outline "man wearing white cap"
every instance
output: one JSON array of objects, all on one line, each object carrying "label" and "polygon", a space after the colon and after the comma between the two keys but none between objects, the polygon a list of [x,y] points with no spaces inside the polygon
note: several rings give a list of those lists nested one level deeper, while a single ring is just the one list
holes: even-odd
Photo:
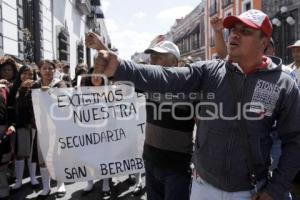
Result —
[{"label": "man wearing white cap", "polygon": [[[191,158],[193,146],[192,139],[194,123],[193,117],[186,120],[178,120],[171,114],[172,107],[170,104],[175,99],[170,99],[162,94],[156,93],[149,93],[146,106],[147,114],[146,135],[145,139],[143,156],[145,161],[146,179],[146,184],[147,200],[189,200],[191,178],[191,171],[190,167],[191,163]],[[180,53],[177,45],[169,41],[160,41],[152,47],[145,50],[145,53],[150,54],[150,63],[153,65],[160,65],[166,67],[177,67],[180,57]],[[181,106],[179,107],[175,107],[176,116],[185,117],[190,116],[190,108],[185,106]],[[156,113],[161,111],[159,110],[167,110],[167,112],[163,112],[161,119],[157,119]],[[156,98],[158,94],[161,98],[160,99]]]},{"label": "man wearing white cap", "polygon": [[[293,59],[293,62],[288,65],[287,67],[288,67],[293,71],[296,76],[296,80],[298,84],[298,85],[300,89],[300,40],[297,40],[294,44],[287,47],[287,48],[291,50]],[[299,171],[294,180],[295,184],[296,182],[298,186],[300,182],[300,171]],[[296,191],[298,189],[296,185],[295,188]]]},{"label": "man wearing white cap", "polygon": [[[300,92],[296,83],[282,68],[281,58],[269,58],[264,55],[264,50],[269,44],[272,33],[272,24],[267,15],[259,10],[250,10],[238,16],[229,16],[224,19],[223,26],[230,29],[228,49],[228,60],[215,60],[199,62],[182,68],[170,68],[148,65],[141,65],[120,59],[101,43],[98,56],[100,65],[95,67],[103,68],[104,73],[118,81],[131,81],[135,84],[136,88],[146,92],[175,93],[183,92],[189,94],[196,91],[212,95],[203,95],[201,102],[197,105],[195,114],[200,119],[197,124],[197,135],[193,157],[193,162],[195,166],[191,195],[191,200],[282,200],[287,192],[291,187],[291,182],[300,168]],[[277,130],[282,143],[282,152],[277,169],[273,171],[273,177],[267,181],[270,162],[270,150],[272,144],[270,134],[273,123],[277,121]],[[93,46],[93,38],[86,40],[87,46]]]},{"label": "man wearing white cap", "polygon": [[[145,50],[145,53],[150,54],[151,60],[151,64],[153,64],[165,66],[169,66],[169,67],[178,65],[178,61],[180,58],[180,52],[176,44],[172,43],[174,42],[167,41],[163,40],[165,41],[161,41],[156,44],[151,48]],[[158,59],[156,58],[160,57],[163,59]]]},{"label": "man wearing white cap", "polygon": [[287,47],[289,49],[291,49],[292,55],[294,62],[293,62],[287,66],[289,67],[294,71],[297,77],[298,81],[298,85],[300,85],[300,40],[297,40],[294,44]]}]

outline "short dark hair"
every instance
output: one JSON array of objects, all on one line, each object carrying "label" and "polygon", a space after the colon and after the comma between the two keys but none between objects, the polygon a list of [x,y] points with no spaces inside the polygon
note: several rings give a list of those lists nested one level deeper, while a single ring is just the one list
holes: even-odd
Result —
[{"label": "short dark hair", "polygon": [[39,70],[40,70],[42,66],[46,63],[51,65],[51,67],[52,65],[55,70],[56,68],[56,66],[54,62],[50,60],[46,59],[41,61],[40,61],[38,65]]},{"label": "short dark hair", "polygon": [[0,57],[0,69],[1,69],[6,65],[10,65],[12,67],[13,71],[13,78],[14,80],[18,72],[17,65],[14,59],[10,56],[6,56],[8,55]]}]

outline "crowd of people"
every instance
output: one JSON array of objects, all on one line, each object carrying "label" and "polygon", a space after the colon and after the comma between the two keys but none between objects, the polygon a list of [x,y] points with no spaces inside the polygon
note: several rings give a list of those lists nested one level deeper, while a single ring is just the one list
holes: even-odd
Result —
[{"label": "crowd of people", "polygon": [[[50,183],[50,176],[37,140],[39,134],[36,128],[31,97],[31,89],[60,88],[83,86],[101,86],[103,81],[100,77],[92,76],[77,83],[77,77],[84,74],[104,74],[112,81],[130,81],[134,83],[137,91],[143,93],[160,93],[163,97],[158,100],[149,95],[146,100],[147,121],[143,155],[145,166],[147,200],[251,200],[286,200],[294,198],[291,188],[293,181],[299,181],[300,162],[298,158],[300,153],[300,112],[296,111],[300,109],[300,39],[286,48],[291,51],[294,62],[285,66],[275,53],[276,42],[272,38],[272,25],[267,15],[259,10],[250,10],[238,16],[229,16],[223,19],[216,17],[211,19],[212,28],[215,32],[216,48],[220,59],[208,61],[193,62],[191,58],[187,59],[183,65],[178,47],[173,42],[162,40],[145,50],[145,53],[150,55],[150,63],[141,62],[137,63],[122,60],[105,46],[97,34],[89,32],[86,36],[86,46],[99,52],[92,69],[83,63],[77,65],[74,80],[70,78],[70,65],[56,60],[42,60],[38,65],[30,64],[18,64],[11,56],[2,56],[0,60],[0,199],[9,198],[10,190],[15,191],[21,189],[25,164],[27,163],[31,184],[35,189],[39,184],[36,175],[37,166],[39,166],[43,188],[39,195],[39,199],[46,199],[51,192]],[[192,106],[181,105],[174,108],[176,115],[187,119],[183,120],[176,119],[171,112],[164,112],[160,119],[155,118],[156,109],[173,110],[171,102],[190,102]],[[10,162],[14,163],[16,182],[10,189],[7,180],[7,169]],[[198,99],[190,99],[188,95],[181,99],[175,96],[180,93],[214,94],[212,99],[209,95],[203,95]],[[103,179],[102,197],[110,197],[110,179]],[[208,106],[223,103],[222,114],[209,118],[214,106]],[[136,187],[133,193],[140,194],[142,187],[141,174],[136,174]],[[66,191],[64,183],[57,182],[57,197],[65,196]],[[209,102],[210,104],[203,104],[199,112],[189,119],[192,109],[200,102]],[[89,193],[93,188],[93,180],[89,180],[84,191]],[[224,39],[224,27],[230,30],[227,44]],[[167,99],[165,93],[173,93],[174,97]],[[239,115],[239,104],[246,105],[241,107],[243,115]],[[194,126],[197,130],[195,139],[193,134]],[[171,104],[164,104],[168,100]]]},{"label": "crowd of people", "polygon": [[[88,46],[95,47],[99,51],[97,67],[106,75],[117,81],[131,81],[138,90],[149,93],[175,94],[182,93],[189,94],[196,91],[206,94],[213,94],[213,97],[204,95],[200,100],[201,107],[195,121],[197,129],[195,143],[193,147],[193,156],[191,160],[185,158],[185,152],[178,145],[187,144],[189,132],[188,125],[177,127],[182,121],[175,121],[170,125],[168,116],[157,121],[153,121],[147,109],[146,138],[144,148],[144,156],[146,175],[146,190],[148,199],[152,200],[169,199],[213,200],[236,199],[283,200],[291,197],[290,193],[292,182],[299,171],[300,131],[299,123],[300,115],[297,111],[300,105],[300,97],[296,70],[299,66],[299,46],[298,42],[288,47],[291,51],[294,59],[293,68],[284,66],[281,59],[274,56],[274,42],[271,38],[273,29],[271,21],[266,14],[258,10],[250,10],[238,16],[229,16],[224,19],[212,19],[212,24],[216,33],[216,47],[221,59],[197,62],[181,67],[168,67],[172,60],[167,61],[168,54],[178,57],[177,49],[161,41],[145,53],[151,53],[151,63],[159,66],[143,65],[123,60],[105,47],[95,35],[91,34],[86,41]],[[191,190],[185,199],[182,195],[184,186],[175,186],[181,182],[180,176],[184,176],[184,171],[175,168],[185,163],[185,161],[193,163]],[[165,161],[180,159],[179,163],[171,166],[163,166]],[[223,37],[224,27],[230,30],[227,45]],[[187,128],[184,136],[181,132],[183,127]],[[217,108],[222,110],[211,117]],[[177,143],[178,138],[182,140]],[[273,162],[271,167],[271,156]]]},{"label": "crowd of people", "polygon": [[[39,167],[42,183],[42,190],[39,194],[38,199],[44,199],[48,197],[51,191],[50,182],[50,176],[38,143],[38,135],[35,122],[31,94],[31,89],[42,88],[43,91],[46,88],[61,88],[90,85],[93,86],[101,85],[101,79],[92,77],[90,78],[82,79],[81,83],[77,84],[77,77],[81,75],[89,74],[93,72],[93,68],[89,69],[87,65],[83,63],[77,65],[75,71],[75,78],[71,80],[69,72],[70,66],[57,60],[42,60],[38,65],[32,64],[22,64],[18,63],[10,56],[4,56],[0,58],[0,105],[1,114],[0,149],[0,199],[9,199],[9,194],[14,193],[22,188],[25,163],[27,163],[31,184],[34,189],[41,188],[36,176],[37,166]],[[7,181],[8,169],[9,165],[16,172],[11,174],[17,179],[10,188]],[[57,185],[56,197],[63,197],[66,193],[65,184],[58,182]],[[104,179],[103,186],[102,197],[110,197],[109,179]],[[89,192],[93,189],[92,185],[92,181],[89,181],[87,187],[84,188],[85,194]],[[140,188],[142,184],[138,184],[137,187]],[[140,191],[139,189],[136,193],[137,195]]]}]

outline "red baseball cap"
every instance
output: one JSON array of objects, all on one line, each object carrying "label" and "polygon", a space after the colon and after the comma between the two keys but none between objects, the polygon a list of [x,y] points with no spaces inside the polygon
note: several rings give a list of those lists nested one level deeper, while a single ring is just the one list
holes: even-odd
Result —
[{"label": "red baseball cap", "polygon": [[273,29],[272,24],[269,18],[266,14],[259,10],[252,9],[245,12],[238,16],[229,16],[224,19],[223,24],[225,28],[230,28],[234,27],[235,24],[239,22],[249,27],[254,29],[261,30],[267,37],[271,37],[272,35]]}]

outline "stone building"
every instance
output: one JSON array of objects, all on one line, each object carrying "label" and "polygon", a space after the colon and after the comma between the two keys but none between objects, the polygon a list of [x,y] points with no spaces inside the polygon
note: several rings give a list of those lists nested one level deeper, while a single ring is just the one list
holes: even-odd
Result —
[{"label": "stone building", "polygon": [[101,8],[101,0],[2,0],[0,3],[0,55],[9,54],[15,56],[20,60],[24,60],[28,62],[38,62],[42,59],[57,59],[69,63],[71,67],[71,73],[73,76],[76,63],[85,62],[92,66],[95,52],[86,48],[84,42],[85,33],[91,30],[95,31],[101,34],[106,45],[110,47],[110,39],[105,26],[104,15]]},{"label": "stone building", "polygon": [[194,8],[192,12],[191,12],[183,18],[177,19],[175,23],[171,28],[170,32],[166,34],[170,39],[170,35],[172,35],[172,40],[179,48],[181,53],[181,57],[183,60],[188,58],[195,61],[200,60],[204,60],[206,57],[205,46],[205,22],[204,18],[205,16],[204,9],[206,3],[202,2]]}]

